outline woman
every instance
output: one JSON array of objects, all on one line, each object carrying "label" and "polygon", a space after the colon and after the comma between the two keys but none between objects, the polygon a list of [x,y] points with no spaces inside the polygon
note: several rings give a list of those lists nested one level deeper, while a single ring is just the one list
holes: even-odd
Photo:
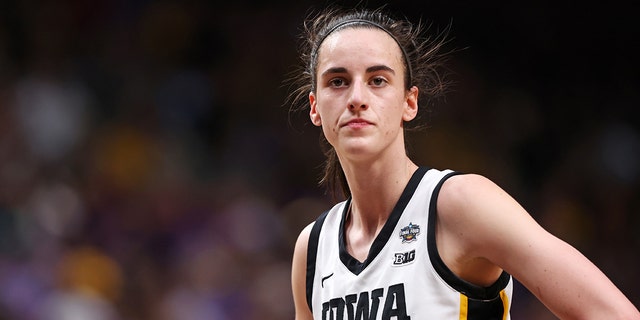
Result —
[{"label": "woman", "polygon": [[420,167],[407,156],[404,135],[406,128],[418,115],[419,98],[432,97],[441,91],[443,85],[436,72],[443,56],[439,52],[443,42],[421,38],[423,30],[407,21],[395,20],[381,10],[360,9],[351,11],[329,9],[308,20],[305,28],[303,53],[305,71],[301,73],[299,89],[294,94],[294,104],[308,97],[310,120],[321,129],[328,145],[324,181],[331,188],[341,187],[346,199],[323,214],[301,232],[295,247],[292,268],[292,287],[297,319],[509,319],[513,283],[512,276],[519,280],[561,319],[640,319],[640,313],[603,273],[577,250],[544,230],[517,202],[493,182],[482,176]]}]

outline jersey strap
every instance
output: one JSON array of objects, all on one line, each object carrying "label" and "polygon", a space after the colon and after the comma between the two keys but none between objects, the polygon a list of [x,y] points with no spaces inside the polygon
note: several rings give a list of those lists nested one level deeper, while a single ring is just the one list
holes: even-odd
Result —
[{"label": "jersey strap", "polygon": [[475,300],[493,300],[500,297],[502,290],[507,286],[512,277],[504,270],[495,283],[488,287],[481,287],[466,281],[456,276],[445,264],[442,260],[439,254],[436,243],[435,231],[437,212],[437,199],[441,188],[445,181],[452,176],[457,175],[462,173],[453,171],[443,177],[434,190],[432,194],[432,198],[430,202],[428,221],[428,245],[429,257],[434,268],[441,278],[452,287],[470,299]]},{"label": "jersey strap", "polygon": [[313,285],[315,273],[316,260],[318,247],[319,237],[321,229],[325,219],[329,212],[329,210],[327,210],[317,218],[311,230],[308,243],[307,256],[306,281],[306,296],[308,305],[310,310],[312,311],[312,303]]}]

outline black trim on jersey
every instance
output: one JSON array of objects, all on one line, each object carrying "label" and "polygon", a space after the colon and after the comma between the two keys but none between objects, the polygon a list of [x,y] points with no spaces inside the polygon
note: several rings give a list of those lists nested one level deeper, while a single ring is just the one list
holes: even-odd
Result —
[{"label": "black trim on jersey", "polygon": [[436,271],[445,282],[455,289],[471,299],[480,300],[492,300],[499,296],[500,291],[508,285],[511,276],[507,272],[503,271],[499,278],[490,287],[481,287],[466,281],[455,275],[445,264],[440,257],[436,244],[435,230],[437,211],[437,199],[441,188],[444,182],[452,176],[462,174],[459,172],[451,172],[443,177],[434,190],[432,195],[429,209],[428,226],[428,249],[431,262]]},{"label": "black trim on jersey", "polygon": [[383,248],[392,234],[403,212],[414,193],[423,176],[430,169],[426,167],[419,167],[413,174],[407,184],[384,226],[374,240],[372,244],[365,262],[361,262],[350,255],[346,248],[346,243],[344,234],[345,230],[344,225],[350,202],[351,199],[347,200],[340,224],[339,241],[339,255],[342,262],[353,274],[358,275],[371,263]]},{"label": "black trim on jersey", "polygon": [[307,252],[306,282],[306,296],[308,305],[310,310],[312,310],[312,303],[313,285],[315,273],[316,260],[318,247],[319,237],[321,229],[325,219],[329,212],[329,210],[327,210],[317,218],[313,226],[309,236]]},{"label": "black trim on jersey", "polygon": [[469,298],[467,301],[467,320],[502,320],[505,314],[504,305],[501,297],[498,295],[497,297],[491,300],[478,300]]}]

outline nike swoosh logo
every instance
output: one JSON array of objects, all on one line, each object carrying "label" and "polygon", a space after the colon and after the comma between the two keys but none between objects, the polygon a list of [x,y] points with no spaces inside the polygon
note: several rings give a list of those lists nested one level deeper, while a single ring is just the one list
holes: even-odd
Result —
[{"label": "nike swoosh logo", "polygon": [[324,288],[324,281],[333,276],[334,274],[335,273],[331,273],[331,274],[322,278],[321,283],[322,288]]}]

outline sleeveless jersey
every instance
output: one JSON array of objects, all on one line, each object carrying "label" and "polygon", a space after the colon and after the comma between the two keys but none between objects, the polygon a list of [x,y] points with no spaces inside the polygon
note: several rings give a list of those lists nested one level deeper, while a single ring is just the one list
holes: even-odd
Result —
[{"label": "sleeveless jersey", "polygon": [[435,319],[439,320],[482,319],[510,319],[509,312],[513,287],[511,276],[505,271],[491,287],[476,286],[454,275],[441,260],[435,242],[436,199],[441,186],[447,178],[458,173],[450,170],[443,171],[421,167],[414,173],[382,229],[375,239],[364,263],[357,260],[346,251],[344,235],[344,223],[350,203],[350,199],[337,204],[318,218],[312,228],[308,245],[306,287],[308,304],[315,320],[414,320]]}]

